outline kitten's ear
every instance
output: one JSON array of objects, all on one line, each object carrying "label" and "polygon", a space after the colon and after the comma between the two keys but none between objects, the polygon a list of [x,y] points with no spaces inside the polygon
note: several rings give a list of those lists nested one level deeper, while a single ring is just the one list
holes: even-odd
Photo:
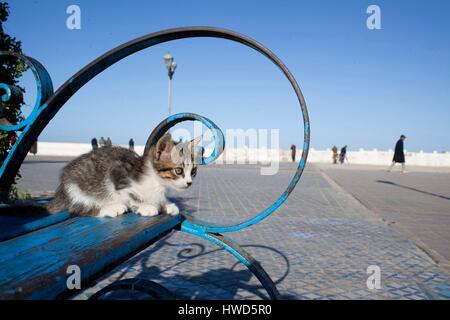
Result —
[{"label": "kitten's ear", "polygon": [[156,158],[159,160],[160,157],[163,152],[171,150],[174,144],[174,143],[170,134],[165,134],[165,135],[161,137],[158,141],[156,145]]},{"label": "kitten's ear", "polygon": [[183,159],[191,157],[194,155],[194,151],[195,147],[196,146],[200,143],[202,136],[200,136],[190,141],[179,143],[175,145],[172,151],[172,159],[177,159],[174,161],[175,163],[179,162],[183,162]]}]

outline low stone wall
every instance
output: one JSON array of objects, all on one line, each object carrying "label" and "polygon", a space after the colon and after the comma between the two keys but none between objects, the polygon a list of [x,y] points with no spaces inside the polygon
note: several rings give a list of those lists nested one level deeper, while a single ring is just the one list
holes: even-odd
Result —
[{"label": "low stone wall", "polygon": [[[286,162],[290,161],[290,150],[266,149],[260,149],[241,148],[237,149],[226,149],[225,153],[216,161],[219,163],[263,163],[268,163],[278,158],[282,162]],[[91,150],[91,144],[72,143],[38,142],[38,155],[76,157]],[[387,165],[392,161],[393,155],[393,151],[365,150],[361,149],[358,151],[349,151],[347,154],[348,162],[355,164],[382,165]],[[450,166],[450,152],[441,153],[435,152],[430,153],[420,152],[406,152],[406,160],[409,165],[426,166]],[[319,150],[311,149],[308,161],[320,163],[331,163],[332,159],[332,154],[331,150]],[[143,154],[144,146],[135,146],[135,149],[138,154]],[[297,157],[300,157],[301,150],[298,150]],[[127,148],[127,145],[121,145]],[[208,149],[205,153],[208,154]]]},{"label": "low stone wall", "polygon": [[[38,142],[38,150],[37,155],[48,156],[53,156],[74,157],[78,156],[82,154],[90,152],[92,148],[90,144],[74,143],[68,143],[46,142]],[[135,151],[142,155],[145,146],[135,146]],[[119,145],[123,147],[128,148],[128,145]]]},{"label": "low stone wall", "polygon": [[[347,154],[348,162],[354,164],[383,165],[387,165],[391,163],[393,158],[394,152],[391,150],[386,151],[374,150],[367,150],[361,149],[358,151],[348,151]],[[420,152],[411,152],[405,151],[406,161],[408,165],[427,166],[450,166],[450,152],[441,153],[435,152],[430,153]],[[328,163],[332,161],[332,150],[317,150],[311,149],[309,161],[313,162]]]}]

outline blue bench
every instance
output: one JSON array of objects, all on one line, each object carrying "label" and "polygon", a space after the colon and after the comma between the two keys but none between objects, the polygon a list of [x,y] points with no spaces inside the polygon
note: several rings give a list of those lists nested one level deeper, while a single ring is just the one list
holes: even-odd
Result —
[{"label": "blue bench", "polygon": [[80,268],[83,286],[133,255],[171,231],[180,226],[181,217],[163,215],[147,218],[131,213],[115,218],[76,217],[0,243],[0,299],[53,299],[61,297],[67,292],[66,280],[68,276],[67,272],[70,265],[76,265]]},{"label": "blue bench", "polygon": [[[65,103],[84,85],[97,75],[115,63],[136,52],[161,43],[179,39],[197,37],[211,37],[231,40],[249,46],[264,55],[280,69],[290,82],[298,98],[304,125],[304,138],[302,154],[296,173],[282,194],[272,205],[252,218],[235,225],[214,225],[197,220],[185,212],[175,217],[164,215],[153,217],[144,217],[131,213],[115,218],[81,217],[71,218],[68,212],[47,216],[39,216],[35,219],[27,218],[23,221],[11,214],[12,210],[20,213],[21,206],[3,204],[0,211],[10,211],[9,218],[16,221],[8,228],[0,227],[0,299],[51,299],[67,297],[74,293],[67,287],[68,267],[74,264],[80,268],[83,288],[112,268],[172,231],[181,231],[195,235],[220,246],[232,254],[257,277],[272,299],[279,299],[280,295],[271,279],[258,262],[240,247],[221,234],[246,229],[266,218],[276,211],[288,197],[300,179],[306,163],[309,149],[310,128],[306,104],[300,89],[293,76],[279,58],[255,40],[232,31],[209,27],[187,27],[159,31],[128,42],[106,53],[83,68],[67,81],[55,93],[49,74],[41,64],[33,58],[12,52],[0,52],[0,56],[22,60],[34,74],[38,91],[37,100],[31,114],[20,123],[13,125],[0,125],[0,130],[21,132],[0,169],[0,196],[5,197],[24,159],[41,132]],[[161,122],[153,131],[146,144],[146,150],[175,124],[185,121],[200,121],[213,132],[215,139],[215,148],[212,154],[201,163],[206,165],[216,160],[226,145],[221,130],[209,119],[189,112],[170,116]],[[163,287],[149,281],[128,279],[110,288],[128,286],[149,291],[155,297],[170,297]],[[0,90],[4,91],[0,101],[9,101],[17,90],[12,84],[0,84]],[[105,288],[93,297],[97,298],[109,289]]]}]

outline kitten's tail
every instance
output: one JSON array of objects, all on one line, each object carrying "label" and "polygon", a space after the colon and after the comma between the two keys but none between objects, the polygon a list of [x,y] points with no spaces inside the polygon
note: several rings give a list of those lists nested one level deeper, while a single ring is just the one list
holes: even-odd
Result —
[{"label": "kitten's tail", "polygon": [[66,194],[61,184],[57,189],[55,193],[54,198],[46,205],[46,209],[47,209],[49,214],[54,214],[63,211],[67,209],[66,206],[67,205],[66,200]]},{"label": "kitten's tail", "polygon": [[48,204],[44,205],[45,204],[40,205],[35,203],[31,201],[22,201],[16,202],[13,206],[9,205],[4,205],[0,206],[0,215],[30,216],[39,215],[48,215],[58,213],[66,210],[65,205],[65,195],[64,191],[59,186],[54,197]]}]

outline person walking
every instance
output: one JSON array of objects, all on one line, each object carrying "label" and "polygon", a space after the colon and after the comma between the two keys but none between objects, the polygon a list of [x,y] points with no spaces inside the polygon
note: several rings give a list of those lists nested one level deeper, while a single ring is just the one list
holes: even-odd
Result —
[{"label": "person walking", "polygon": [[31,147],[29,152],[34,155],[36,155],[38,151],[38,144],[37,140],[33,143],[32,147]]},{"label": "person walking", "polygon": [[100,143],[100,147],[104,147],[106,145],[106,141],[104,137],[103,136],[100,138],[99,145]]},{"label": "person walking", "polygon": [[346,158],[347,149],[347,145],[345,145],[345,146],[341,148],[339,156],[339,161],[342,165],[343,164]]},{"label": "person walking", "polygon": [[107,147],[112,147],[112,142],[109,136],[106,140],[105,145]]},{"label": "person walking", "polygon": [[338,150],[336,146],[333,146],[332,150],[333,156],[332,154],[333,164],[337,164],[338,152]]},{"label": "person walking", "polygon": [[291,154],[292,162],[295,162],[296,154],[296,146],[297,145],[293,144],[291,146]]},{"label": "person walking", "polygon": [[98,142],[96,138],[94,137],[91,141],[92,149],[94,150],[98,149]]},{"label": "person walking", "polygon": [[134,151],[134,141],[132,137],[129,141],[129,150]]},{"label": "person walking", "polygon": [[392,162],[387,171],[390,173],[396,163],[400,163],[402,167],[402,173],[406,173],[405,166],[404,144],[405,139],[406,141],[406,137],[405,135],[401,135],[395,146],[394,156]]}]

